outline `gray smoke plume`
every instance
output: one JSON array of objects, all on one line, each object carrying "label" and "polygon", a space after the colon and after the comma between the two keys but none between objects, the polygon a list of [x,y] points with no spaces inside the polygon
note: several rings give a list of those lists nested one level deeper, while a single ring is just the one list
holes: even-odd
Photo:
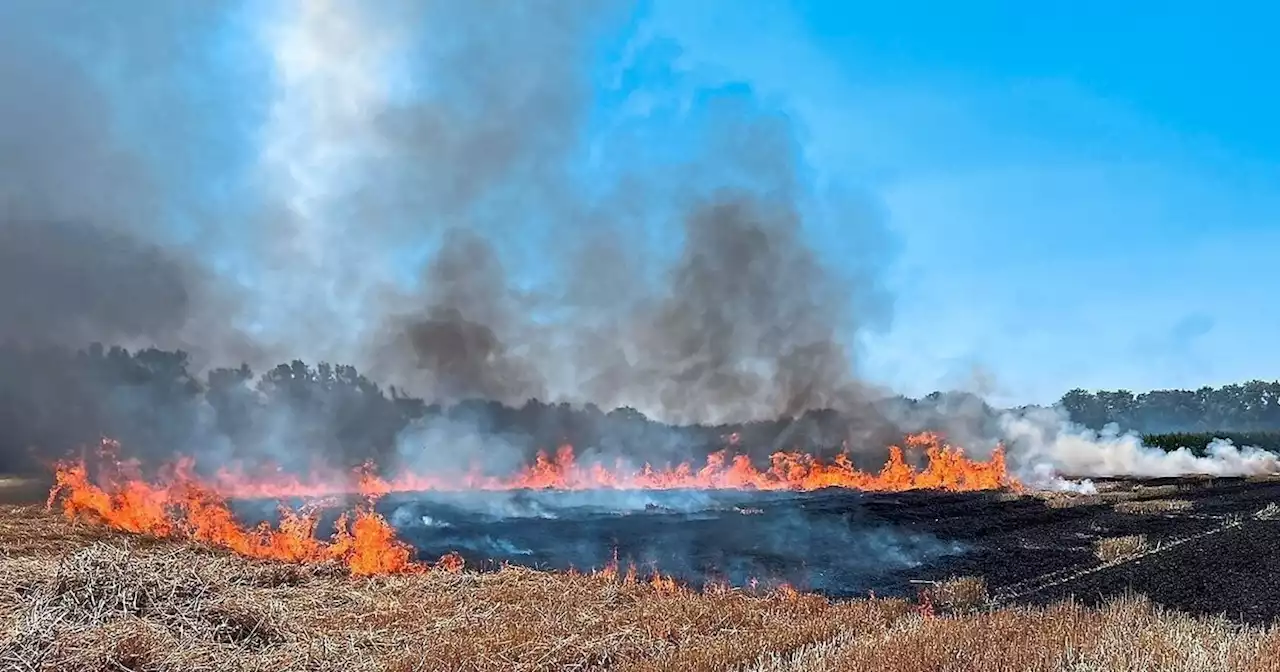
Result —
[{"label": "gray smoke plume", "polygon": [[[187,59],[178,55],[184,39],[209,21],[209,8],[157,6],[154,12],[122,12],[92,3],[18,1],[0,6],[0,316],[0,340],[81,345],[93,340],[137,346],[156,344],[202,351],[206,359],[252,357],[256,354],[248,337],[224,327],[226,314],[236,308],[234,285],[213,278],[199,247],[187,243],[201,239],[200,209],[151,164],[156,151],[163,151],[168,166],[193,163],[206,139],[195,109],[198,101],[184,99],[180,72]],[[137,109],[149,109],[167,122],[149,127],[146,135],[131,137],[130,124],[146,127],[153,119],[124,119],[117,111],[107,81],[128,81]]]},{"label": "gray smoke plume", "polygon": [[[52,0],[7,2],[0,10],[0,326],[0,340],[183,348],[197,366],[249,364],[258,370],[292,358],[353,364],[374,378],[444,403],[475,396],[519,404],[530,397],[631,407],[672,422],[708,422],[796,415],[814,407],[853,409],[878,423],[871,401],[882,394],[857,380],[852,348],[881,296],[874,275],[839,271],[811,245],[814,223],[830,217],[869,259],[881,255],[882,222],[862,207],[836,211],[808,187],[799,138],[786,110],[761,100],[749,87],[712,80],[684,62],[677,46],[629,25],[643,9],[623,2],[405,2],[147,3],[148,11],[122,12],[99,4]],[[849,270],[877,265],[847,258]]]},{"label": "gray smoke plume", "polygon": [[812,252],[800,240],[800,220],[782,204],[755,203],[748,195],[724,195],[692,212],[687,219],[685,249],[671,274],[669,295],[638,330],[637,350],[642,351],[640,380],[624,381],[620,389],[655,389],[660,407],[689,421],[793,415],[808,409],[839,404],[841,394],[852,392],[851,366],[836,330],[841,309],[838,293]]},{"label": "gray smoke plume", "polygon": [[[481,396],[516,403],[533,396],[633,406],[670,421],[690,422],[790,415],[857,395],[847,348],[857,328],[845,309],[863,288],[843,286],[806,243],[796,143],[789,121],[736,91],[715,102],[688,151],[687,165],[667,177],[610,157],[625,178],[617,190],[595,197],[573,179],[576,144],[591,97],[584,64],[592,24],[608,14],[597,7],[558,4],[528,15],[518,10],[486,15],[481,28],[449,9],[446,20],[476,29],[477,36],[437,50],[429,70],[445,73],[441,87],[456,95],[392,108],[377,129],[381,144],[404,148],[402,180],[414,180],[417,202],[450,228],[426,267],[418,297],[384,324],[378,370],[441,399]],[[507,259],[551,268],[558,277],[531,291],[516,288],[493,242],[522,226],[564,238],[533,245],[535,259],[515,251]],[[684,245],[669,261],[620,252],[638,247],[617,226],[627,220],[642,223],[678,222]],[[587,238],[588,253],[566,254],[575,238]],[[879,222],[850,222],[852,235]],[[532,19],[540,29],[514,28]],[[510,33],[494,26],[511,20]]]},{"label": "gray smoke plume", "polygon": [[427,269],[425,305],[419,310],[402,317],[405,323],[392,326],[390,332],[399,339],[391,344],[391,362],[402,364],[405,347],[412,352],[413,369],[420,371],[424,385],[446,399],[479,398],[502,400],[524,399],[544,396],[538,369],[503,343],[519,336],[513,330],[523,326],[522,308],[507,285],[507,278],[495,252],[485,240],[466,230],[456,229],[448,232],[435,260]]},{"label": "gray smoke plume", "polygon": [[29,342],[53,341],[80,346],[92,339],[118,341],[171,332],[182,326],[191,302],[186,269],[162,250],[123,233],[78,222],[53,220],[40,221],[8,220],[0,230],[0,310],[5,315],[0,338]]},{"label": "gray smoke plume", "polygon": [[[1003,440],[1019,473],[1034,476],[1274,472],[1275,460],[1257,451],[1215,444],[1208,457],[1153,452],[1133,436],[1087,434],[1056,416],[998,415],[977,397],[954,396],[906,407],[858,377],[856,346],[862,331],[881,325],[889,304],[877,279],[887,251],[883,221],[858,193],[836,186],[815,190],[797,127],[785,109],[741,84],[711,78],[644,22],[643,6],[622,1],[308,0],[134,3],[126,12],[113,3],[72,0],[9,0],[0,4],[0,341],[81,346],[86,342],[184,349],[195,369],[249,363],[256,371],[289,360],[350,364],[377,380],[441,403],[479,397],[518,405],[530,398],[632,408],[669,423],[703,423],[797,416],[807,409],[834,408],[850,419],[848,447],[877,451],[905,431],[937,429],[979,454]],[[528,451],[521,437],[469,438],[467,422],[452,421],[410,428],[398,446],[409,464],[428,464],[421,443],[462,445],[500,461]],[[317,407],[304,417],[274,410],[255,440],[283,454],[335,443],[306,430],[331,409]],[[812,243],[816,232],[837,230],[851,253],[836,259]],[[151,395],[105,390],[117,407],[159,406]],[[776,437],[774,448],[791,447],[807,429],[795,422]],[[248,373],[221,393],[252,397]],[[654,440],[653,456],[674,457],[683,446]],[[26,446],[37,438],[0,436],[0,443]],[[300,363],[278,370],[278,381],[290,381]]]},{"label": "gray smoke plume", "polygon": [[146,222],[155,216],[154,202],[141,167],[115,139],[110,117],[101,113],[105,106],[82,70],[53,49],[42,49],[23,33],[23,23],[12,6],[0,18],[0,158],[0,315],[0,338],[37,342],[47,340],[82,345],[86,339],[120,340],[169,334],[182,326],[190,309],[189,272],[173,254],[144,239]]}]

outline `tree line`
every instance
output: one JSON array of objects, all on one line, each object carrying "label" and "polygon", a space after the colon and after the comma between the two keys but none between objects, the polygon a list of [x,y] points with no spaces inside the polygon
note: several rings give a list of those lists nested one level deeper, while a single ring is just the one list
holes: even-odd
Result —
[{"label": "tree line", "polygon": [[1114,423],[1122,429],[1147,434],[1162,434],[1220,432],[1280,432],[1280,381],[1254,381],[1217,387],[1202,387],[1196,390],[1159,390],[1136,394],[1127,390],[1089,392],[1081,389],[1072,390],[1063,396],[1060,403],[1076,422],[1095,429]]},{"label": "tree line", "polygon": [[435,438],[435,449],[444,454],[481,436],[483,445],[528,463],[539,450],[552,450],[565,443],[606,455],[640,455],[657,465],[704,455],[733,442],[766,450],[782,435],[797,438],[818,450],[838,451],[844,437],[839,414],[815,410],[796,420],[763,421],[733,425],[672,427],[652,420],[631,407],[605,411],[592,404],[581,406],[530,399],[518,408],[487,400],[468,400],[446,406],[426,402],[393,387],[384,388],[350,366],[291,361],[257,374],[246,365],[193,374],[187,353],[150,348],[136,351],[94,344],[80,351],[61,347],[0,345],[0,472],[43,470],[53,461],[108,437],[118,440],[131,457],[160,462],[178,453],[192,454],[216,465],[231,460],[264,461],[299,470],[318,464],[342,468],[392,464],[415,438]]},{"label": "tree line", "polygon": [[1170,452],[1184,447],[1199,455],[1206,455],[1208,446],[1215,440],[1226,440],[1239,447],[1249,446],[1272,452],[1280,453],[1280,431],[1264,431],[1242,432],[1219,431],[1190,433],[1182,432],[1155,434],[1144,434],[1142,438],[1145,445],[1159,448]]},{"label": "tree line", "polygon": [[[517,408],[482,399],[446,405],[430,403],[393,387],[384,388],[350,366],[291,361],[257,374],[246,365],[193,374],[187,353],[150,348],[134,351],[95,344],[83,349],[43,346],[0,345],[0,471],[36,471],[71,450],[96,444],[102,436],[118,439],[135,457],[160,460],[181,452],[197,455],[216,466],[229,460],[265,460],[289,468],[304,468],[319,463],[348,469],[366,462],[389,466],[419,450],[436,450],[442,460],[455,453],[495,451],[526,462],[538,451],[570,442],[581,454],[637,457],[656,465],[698,458],[733,443],[739,451],[763,460],[774,450],[799,448],[827,457],[849,445],[860,468],[877,468],[884,460],[881,448],[914,431],[939,430],[963,444],[966,434],[992,437],[999,412],[980,398],[963,392],[935,393],[920,399],[901,397],[873,401],[865,409],[811,410],[800,416],[712,426],[668,426],[632,408],[604,409],[531,399]],[[1138,431],[1280,430],[1276,401],[1280,383],[1253,383],[1192,391],[1068,393],[1061,402],[1076,420],[1096,428],[1113,422]]]}]

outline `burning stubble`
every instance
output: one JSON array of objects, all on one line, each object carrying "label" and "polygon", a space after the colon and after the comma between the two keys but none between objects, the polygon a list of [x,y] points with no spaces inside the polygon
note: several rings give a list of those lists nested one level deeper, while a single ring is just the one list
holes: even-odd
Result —
[{"label": "burning stubble", "polygon": [[[118,444],[105,441],[97,458],[59,463],[48,505],[60,503],[68,518],[89,517],[121,531],[187,539],[225,548],[250,557],[305,563],[342,563],[355,575],[426,571],[400,537],[405,534],[421,554],[446,546],[440,565],[455,570],[465,560],[549,565],[562,569],[605,567],[609,548],[614,572],[619,558],[693,583],[722,582],[745,585],[756,580],[782,580],[828,591],[858,592],[873,587],[876,577],[963,549],[931,537],[855,520],[859,502],[837,491],[835,505],[823,505],[829,494],[798,495],[834,485],[864,491],[900,491],[922,488],[973,491],[1013,486],[1000,459],[978,463],[926,436],[916,440],[928,444],[929,466],[920,472],[904,464],[899,450],[877,475],[859,472],[842,460],[828,465],[803,455],[779,457],[768,471],[757,471],[748,461],[716,453],[697,471],[685,464],[670,470],[610,471],[598,465],[578,466],[569,446],[518,473],[495,479],[478,476],[446,478],[408,474],[389,482],[365,471],[348,480],[329,480],[320,475],[290,484],[276,474],[253,475],[225,469],[210,477],[198,476],[191,458],[173,462],[147,478],[139,462],[118,460]],[[331,539],[317,538],[324,510],[357,493],[364,501],[329,521],[335,531]],[[261,524],[244,524],[244,509],[257,510]],[[279,512],[261,517],[264,498],[272,499]],[[301,508],[285,508],[280,502],[302,498]],[[237,516],[229,497],[244,503]],[[374,505],[391,511],[389,523]]]}]

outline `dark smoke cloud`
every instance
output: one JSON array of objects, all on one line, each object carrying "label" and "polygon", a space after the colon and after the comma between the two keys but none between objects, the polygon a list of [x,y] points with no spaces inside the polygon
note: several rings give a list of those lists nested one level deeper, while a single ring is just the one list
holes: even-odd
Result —
[{"label": "dark smoke cloud", "polygon": [[[216,282],[198,259],[200,251],[178,244],[172,234],[176,219],[195,224],[195,208],[183,212],[185,194],[167,189],[165,180],[148,161],[149,145],[158,145],[177,164],[190,163],[202,138],[194,132],[196,111],[173,90],[182,42],[208,23],[209,10],[156,7],[157,12],[118,12],[99,4],[56,1],[48,2],[12,2],[0,9],[0,316],[0,340],[82,345],[91,340],[134,345],[159,344],[202,351],[206,358],[252,356],[253,348],[245,337],[222,327],[234,305],[231,285]],[[167,121],[132,139],[105,82],[130,81],[136,104]]]},{"label": "dark smoke cloud", "polygon": [[135,226],[153,216],[155,203],[140,167],[116,144],[106,106],[82,70],[53,50],[40,48],[11,27],[0,31],[0,177],[0,278],[0,337],[28,341],[54,340],[79,344],[90,338],[116,339],[165,334],[181,327],[189,306],[185,269],[164,250],[138,237]]},{"label": "dark smoke cloud", "polygon": [[838,401],[836,397],[850,385],[851,369],[835,330],[841,302],[815,255],[800,240],[800,220],[785,204],[759,203],[748,194],[725,195],[698,208],[687,217],[685,249],[671,277],[670,298],[661,305],[640,345],[652,356],[652,376],[661,387],[661,405],[667,410],[696,412],[708,403],[730,417],[792,414]]},{"label": "dark smoke cloud", "polygon": [[[741,86],[711,81],[683,63],[678,47],[627,26],[642,13],[626,2],[441,3],[285,3],[256,20],[242,19],[253,5],[156,3],[155,12],[120,12],[76,2],[14,3],[0,12],[0,64],[1,281],[2,338],[72,342],[86,340],[185,348],[199,363],[268,365],[295,357],[355,364],[375,378],[440,401],[479,397],[517,403],[531,397],[634,407],[669,421],[692,422],[790,415],[829,405],[874,416],[871,401],[882,395],[857,379],[853,344],[881,296],[875,277],[836,270],[810,245],[815,217],[834,217],[848,239],[866,240],[865,257],[881,255],[882,222],[862,207],[832,213],[823,203],[844,203],[808,189],[797,131],[785,112]],[[211,64],[209,35],[239,26],[237,53],[259,63],[233,72],[270,72],[269,85],[199,89],[191,81],[231,82]],[[250,137],[259,148],[242,175],[225,175],[227,148]],[[416,279],[406,281],[402,268],[417,263]]]},{"label": "dark smoke cloud", "polygon": [[8,220],[0,228],[0,313],[6,316],[0,329],[0,339],[32,343],[51,341],[79,347],[90,340],[122,341],[174,332],[182,327],[191,304],[186,269],[160,249],[124,233],[77,222]]},{"label": "dark smoke cloud", "polygon": [[[689,166],[676,171],[677,186],[649,186],[674,206],[668,215],[679,224],[680,249],[670,263],[659,263],[654,292],[637,291],[635,279],[650,273],[618,252],[624,246],[595,240],[593,252],[603,257],[592,266],[592,281],[606,288],[582,300],[582,313],[614,318],[579,337],[579,350],[594,368],[587,382],[592,398],[611,405],[632,405],[675,422],[702,422],[796,415],[809,408],[838,407],[846,411],[869,411],[868,402],[883,395],[858,380],[851,356],[858,331],[879,316],[854,313],[854,308],[881,300],[877,281],[834,271],[808,241],[816,204],[801,184],[800,149],[790,119],[762,105],[749,89],[736,86],[704,90],[708,102],[696,156]],[[877,243],[882,221],[861,207],[836,214],[850,239],[865,242],[864,255],[874,257],[885,250]]]},{"label": "dark smoke cloud", "polygon": [[[502,400],[535,398],[546,394],[534,365],[508,350],[502,339],[512,335],[508,327],[522,320],[521,310],[507,284],[507,278],[495,252],[486,240],[464,230],[456,229],[447,233],[440,251],[426,272],[427,303],[424,310],[404,317],[405,323],[391,328],[392,333],[401,334],[416,357],[414,363],[424,376],[424,383],[447,400],[474,398]],[[393,361],[400,361],[396,353],[392,353]]]},{"label": "dark smoke cloud", "polygon": [[[598,38],[622,16],[621,5],[554,3],[481,8],[440,2],[415,19],[428,28],[402,50],[432,83],[422,99],[390,104],[367,120],[368,145],[387,149],[362,175],[371,179],[346,206],[379,214],[369,219],[374,258],[393,240],[412,238],[405,226],[438,243],[411,295],[373,294],[374,345],[359,343],[350,359],[372,358],[374,375],[445,400],[476,396],[516,403],[533,396],[639,407],[668,420],[692,422],[792,414],[818,406],[851,403],[865,392],[852,373],[849,347],[860,325],[847,308],[875,292],[874,282],[843,285],[806,243],[806,219],[815,212],[801,183],[798,142],[787,116],[763,106],[746,87],[708,86],[672,66],[679,57],[669,44],[641,45],[617,77],[626,80],[645,70],[664,83],[664,91],[631,90],[622,95],[674,108],[690,95],[709,101],[692,121],[664,109],[616,122],[612,135],[583,147],[601,75],[592,69]],[[681,154],[675,160],[627,143],[662,126]],[[669,230],[682,249],[655,254],[636,228]],[[844,225],[849,237],[876,239],[881,222],[860,212]],[[532,266],[544,279],[536,288],[518,286],[512,268],[526,278]],[[371,9],[361,20],[386,26],[393,14]],[[583,181],[580,165],[592,160],[603,177]],[[453,26],[450,37],[436,40],[432,26]]]}]

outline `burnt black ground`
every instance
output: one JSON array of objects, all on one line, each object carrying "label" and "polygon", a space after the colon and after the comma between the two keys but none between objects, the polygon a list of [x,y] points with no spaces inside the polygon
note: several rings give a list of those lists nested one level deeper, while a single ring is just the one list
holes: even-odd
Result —
[{"label": "burnt black ground", "polygon": [[[903,581],[942,580],[955,576],[984,576],[992,593],[1003,602],[1045,604],[1069,598],[1092,604],[1129,592],[1144,594],[1158,604],[1201,615],[1222,615],[1240,622],[1265,623],[1280,618],[1280,521],[1254,516],[1272,502],[1280,503],[1280,481],[1190,478],[1150,480],[1137,484],[1117,482],[1099,498],[1083,498],[1084,504],[1055,507],[1036,497],[1011,498],[995,494],[938,494],[918,492],[868,497],[863,505],[871,518],[890,521],[904,528],[966,543],[973,550],[906,571],[894,572],[891,578]],[[1134,560],[1106,565],[1093,554],[1095,540],[1142,533],[1155,551]],[[1193,502],[1190,510],[1139,514],[1116,511],[1115,503],[1124,500],[1178,499]]]},{"label": "burnt black ground", "polygon": [[[1069,597],[1092,604],[1129,591],[1147,595],[1155,602],[1175,609],[1253,623],[1272,622],[1280,615],[1280,522],[1254,516],[1272,502],[1280,503],[1280,481],[1188,478],[1104,483],[1102,495],[1071,500],[996,493],[945,493],[921,491],[877,494],[832,490],[809,493],[665,492],[402,494],[385,497],[378,507],[426,559],[458,549],[473,567],[506,562],[550,569],[603,567],[616,554],[622,564],[636,563],[642,575],[652,567],[694,584],[708,580],[785,582],[838,597],[916,594],[922,581],[981,575],[1001,603],[1049,603]],[[1157,550],[1141,558],[1105,566],[1093,553],[1095,540],[1142,533]],[[1116,502],[1173,499],[1193,502],[1190,510],[1139,514],[1116,511]]]},{"label": "burnt black ground", "polygon": [[[547,569],[600,569],[616,555],[621,564],[635,563],[642,574],[655,569],[695,585],[711,579],[744,586],[754,578],[766,585],[780,582],[842,598],[869,594],[915,596],[923,583],[967,575],[984,577],[990,593],[1002,604],[1045,604],[1069,598],[1092,604],[1129,592],[1144,594],[1158,604],[1201,615],[1222,615],[1239,622],[1264,623],[1280,619],[1280,520],[1255,515],[1280,499],[1280,479],[1190,478],[1100,482],[1100,495],[1086,496],[932,492],[864,493],[835,489],[806,493],[711,492],[613,492],[401,493],[382,498],[377,507],[426,560],[458,550],[472,567],[491,567],[505,562]],[[1142,534],[1155,551],[1133,560],[1106,564],[1094,555],[1095,540]],[[1117,502],[1170,499],[1192,502],[1190,510],[1147,513],[1116,511]],[[276,503],[238,503],[245,519],[270,519]]]},{"label": "burnt black ground", "polygon": [[400,532],[428,558],[452,550],[461,552],[471,564],[510,562],[555,570],[600,568],[611,562],[615,554],[620,565],[636,564],[641,573],[656,570],[695,584],[709,580],[744,585],[755,579],[767,583],[784,582],[837,594],[891,588],[879,578],[896,569],[904,569],[964,551],[963,545],[940,540],[927,533],[900,529],[893,521],[866,520],[863,496],[855,493],[819,494],[666,491],[637,493],[597,492],[583,493],[494,493],[453,497],[388,498],[382,505]]}]

